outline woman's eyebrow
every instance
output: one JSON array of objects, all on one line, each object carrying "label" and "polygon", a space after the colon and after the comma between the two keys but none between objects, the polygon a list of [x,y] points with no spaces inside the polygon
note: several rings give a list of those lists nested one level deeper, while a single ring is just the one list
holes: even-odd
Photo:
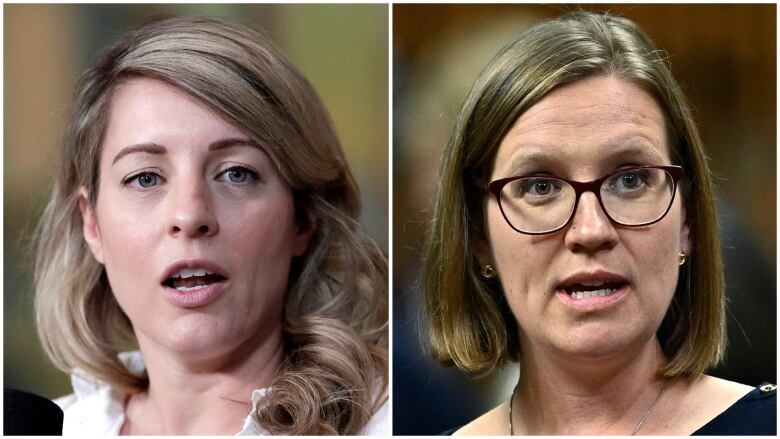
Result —
[{"label": "woman's eyebrow", "polygon": [[[113,159],[112,165],[125,156],[134,153],[145,153],[159,155],[167,153],[167,149],[163,146],[153,142],[146,142],[127,146],[121,149]],[[208,150],[213,151],[227,148],[235,146],[247,146],[262,149],[258,144],[250,139],[234,138],[228,138],[213,142],[209,145]]]},{"label": "woman's eyebrow", "polygon": [[553,159],[553,154],[544,150],[543,148],[534,148],[529,151],[530,148],[524,148],[524,151],[519,152],[512,157],[509,164],[508,169],[511,172],[517,172],[521,169],[549,164]]},{"label": "woman's eyebrow", "polygon": [[151,142],[147,142],[145,143],[135,144],[122,148],[113,159],[112,165],[114,164],[123,157],[129,154],[142,152],[145,153],[159,155],[164,154],[168,151],[164,146]]},{"label": "woman's eyebrow", "polygon": [[[606,156],[627,155],[648,155],[660,159],[663,157],[654,149],[654,143],[645,136],[637,135],[627,135],[605,140],[599,147],[603,149]],[[512,159],[513,164],[517,163],[546,161],[559,155],[560,151],[556,150],[556,144],[552,142],[528,142],[520,144],[517,148],[518,150]]]},{"label": "woman's eyebrow", "polygon": [[652,164],[663,164],[664,160],[662,156],[655,150],[646,146],[631,145],[626,147],[621,147],[616,151],[605,154],[605,156],[614,160],[629,160],[633,159],[648,160],[655,162],[658,162]]},{"label": "woman's eyebrow", "polygon": [[208,146],[209,151],[213,151],[227,148],[235,146],[248,146],[260,149],[262,151],[262,147],[252,140],[244,138],[228,138],[213,142]]}]

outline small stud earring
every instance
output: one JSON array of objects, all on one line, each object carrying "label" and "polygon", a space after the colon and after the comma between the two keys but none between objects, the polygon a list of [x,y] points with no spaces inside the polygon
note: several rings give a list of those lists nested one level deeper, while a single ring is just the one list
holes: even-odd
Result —
[{"label": "small stud earring", "polygon": [[486,279],[490,279],[494,277],[495,275],[495,271],[492,266],[488,264],[488,265],[483,266],[481,270],[481,275]]},{"label": "small stud earring", "polygon": [[686,261],[687,257],[683,252],[681,252],[678,254],[679,262],[678,260],[678,265],[682,266]]}]

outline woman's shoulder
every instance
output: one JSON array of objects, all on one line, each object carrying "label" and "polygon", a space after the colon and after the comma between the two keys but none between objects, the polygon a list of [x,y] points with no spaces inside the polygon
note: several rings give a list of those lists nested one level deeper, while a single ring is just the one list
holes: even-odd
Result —
[{"label": "woman's shoulder", "polygon": [[699,388],[705,393],[713,395],[727,396],[732,395],[736,396],[738,398],[743,396],[754,389],[752,387],[744,384],[708,375],[704,375],[699,382]]},{"label": "woman's shoulder", "polygon": [[724,380],[718,380],[726,382],[716,383],[721,386],[721,391],[728,389],[738,389],[742,392],[740,397],[708,422],[694,432],[693,435],[775,435],[777,422],[776,400],[777,386],[773,384],[764,383],[754,388]]},{"label": "woman's shoulder", "polygon": [[63,410],[63,435],[117,435],[124,419],[124,401],[126,394],[95,378],[82,372],[72,374],[71,379],[74,393],[53,400]]},{"label": "woman's shoulder", "polygon": [[[95,377],[83,370],[76,368],[71,375],[71,385],[74,393],[53,400],[63,411],[63,435],[117,435],[124,420],[124,408],[127,395],[124,391],[115,388],[110,384]],[[139,351],[119,353],[119,360],[133,373],[142,373],[145,369],[143,359]]]},{"label": "woman's shoulder", "polygon": [[509,418],[508,409],[508,403],[505,402],[487,412],[459,429],[453,433],[454,436],[495,435],[507,435]]},{"label": "woman's shoulder", "polygon": [[390,427],[389,410],[389,400],[386,394],[383,394],[384,401],[374,414],[372,416],[360,434],[366,436],[389,436],[391,431]]}]

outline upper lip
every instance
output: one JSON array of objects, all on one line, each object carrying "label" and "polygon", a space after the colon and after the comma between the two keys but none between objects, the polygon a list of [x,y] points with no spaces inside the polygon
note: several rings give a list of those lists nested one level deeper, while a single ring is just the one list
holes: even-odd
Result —
[{"label": "upper lip", "polygon": [[628,280],[623,276],[604,270],[598,269],[598,270],[578,272],[565,278],[559,285],[559,289],[565,289],[577,284],[598,282],[611,283],[628,283]]},{"label": "upper lip", "polygon": [[205,259],[183,259],[173,263],[166,268],[160,281],[161,284],[165,282],[176,273],[182,269],[195,269],[200,268],[208,270],[208,271],[226,278],[228,278],[226,271],[218,264],[212,261]]}]

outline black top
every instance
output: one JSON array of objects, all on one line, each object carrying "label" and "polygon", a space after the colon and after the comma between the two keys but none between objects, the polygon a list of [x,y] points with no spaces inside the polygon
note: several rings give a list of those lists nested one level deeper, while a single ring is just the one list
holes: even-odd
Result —
[{"label": "black top", "polygon": [[764,383],[743,397],[715,418],[696,431],[691,435],[776,435],[777,429],[776,385]]},{"label": "black top", "polygon": [[63,412],[54,402],[35,394],[8,388],[4,388],[4,420],[3,435],[37,435],[58,436],[62,435]]},{"label": "black top", "polygon": [[[776,396],[777,385],[764,383],[753,390],[692,434],[693,435],[769,435],[776,436],[777,417]],[[442,432],[441,435],[452,435],[459,427]]]}]

